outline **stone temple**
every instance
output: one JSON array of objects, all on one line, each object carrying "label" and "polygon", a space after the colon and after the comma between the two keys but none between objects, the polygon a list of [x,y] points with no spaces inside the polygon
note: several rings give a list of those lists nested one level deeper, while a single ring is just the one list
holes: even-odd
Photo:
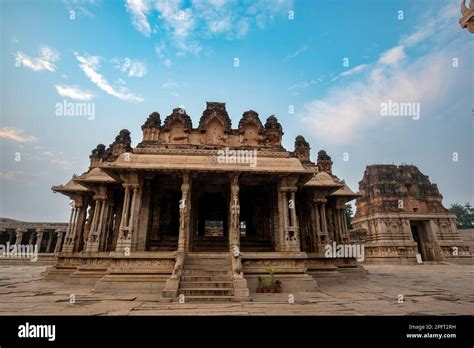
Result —
[{"label": "stone temple", "polygon": [[410,165],[371,165],[366,167],[362,180],[359,184],[360,196],[356,202],[357,211],[352,223],[356,230],[364,229],[366,233],[365,255],[366,261],[411,263],[416,262],[416,254],[420,254],[422,261],[468,261],[471,257],[468,246],[462,239],[456,228],[456,216],[450,213],[442,204],[442,196],[439,192],[436,184],[431,183],[428,176],[422,174],[416,166]]},{"label": "stone temple", "polygon": [[92,282],[95,289],[145,289],[156,292],[165,302],[183,295],[189,300],[245,300],[256,289],[258,276],[268,275],[266,268],[274,266],[284,291],[315,289],[318,280],[336,277],[364,276],[365,272],[353,258],[325,258],[324,246],[330,243],[350,243],[345,214],[345,204],[359,196],[333,174],[331,157],[322,150],[318,152],[316,163],[311,161],[310,146],[301,135],[295,139],[294,151],[287,151],[282,145],[283,129],[275,116],[270,116],[263,125],[256,111],[245,111],[237,127],[233,128],[224,103],[208,102],[196,129],[184,109],[176,108],[162,121],[159,113],[153,112],[142,126],[143,140],[132,149],[130,131],[122,130],[110,146],[99,145],[91,152],[89,169],[64,185],[53,186],[52,190],[71,198],[71,216],[57,264],[47,273],[47,278],[76,282]]}]

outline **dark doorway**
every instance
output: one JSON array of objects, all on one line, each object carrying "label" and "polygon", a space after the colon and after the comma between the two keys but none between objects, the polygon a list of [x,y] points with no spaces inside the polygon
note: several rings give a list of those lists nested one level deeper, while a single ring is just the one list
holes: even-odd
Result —
[{"label": "dark doorway", "polygon": [[160,177],[153,180],[150,186],[150,214],[148,224],[148,244],[147,249],[151,251],[169,251],[176,250],[178,246],[179,224],[179,203],[181,196],[180,183],[178,179],[167,177]]},{"label": "dark doorway", "polygon": [[197,228],[194,233],[193,248],[194,251],[228,251],[228,208],[229,210],[228,195],[224,192],[198,192],[197,209]]},{"label": "dark doorway", "polygon": [[[242,251],[264,252],[273,250],[272,244],[273,214],[277,214],[272,193],[276,189],[271,183],[261,182],[256,178],[247,178],[247,180],[241,184],[239,197],[240,203],[240,243]],[[251,184],[253,179],[256,184]]]},{"label": "dark doorway", "polygon": [[430,230],[428,228],[426,221],[410,221],[410,225],[413,238],[417,244],[417,248],[418,252],[421,256],[423,261],[435,261],[436,259],[434,248],[430,234]]}]

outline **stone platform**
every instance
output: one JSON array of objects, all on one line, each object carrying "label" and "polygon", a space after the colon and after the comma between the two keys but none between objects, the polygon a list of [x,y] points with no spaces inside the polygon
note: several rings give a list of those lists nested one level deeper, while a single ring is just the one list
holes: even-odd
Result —
[{"label": "stone platform", "polygon": [[[259,294],[251,292],[252,301],[236,303],[159,303],[159,290],[154,292],[135,290],[133,292],[120,290],[96,291],[91,284],[72,284],[59,281],[45,281],[41,274],[47,267],[27,265],[12,265],[0,264],[0,315],[197,315],[390,315],[474,315],[474,266],[449,264],[401,265],[365,265],[369,272],[366,279],[355,279],[347,278],[340,282],[332,283],[320,282],[317,291],[295,291],[278,294]],[[288,300],[291,294],[294,298],[294,303],[290,304]],[[403,303],[398,303],[399,295],[403,295]],[[71,296],[75,298],[75,303],[70,303]]]}]

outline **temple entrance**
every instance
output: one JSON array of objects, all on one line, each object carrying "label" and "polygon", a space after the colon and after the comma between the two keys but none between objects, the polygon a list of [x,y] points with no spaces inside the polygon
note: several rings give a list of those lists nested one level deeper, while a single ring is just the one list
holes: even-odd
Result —
[{"label": "temple entrance", "polygon": [[191,215],[192,225],[192,241],[190,246],[190,250],[202,252],[225,252],[229,250],[228,244],[228,216],[229,204],[228,183],[210,185],[209,182],[215,181],[215,177],[213,180],[201,185],[198,180],[193,183],[194,192],[193,193],[193,211]]},{"label": "temple entrance", "polygon": [[180,219],[179,204],[181,198],[180,181],[166,177],[162,177],[153,181],[151,189],[150,208],[149,229],[148,250],[153,251],[173,251],[177,249],[177,245],[179,232],[179,223]]},{"label": "temple entrance", "polygon": [[421,256],[423,261],[435,261],[436,259],[435,249],[430,233],[431,232],[428,227],[427,221],[410,221],[410,225],[413,238],[417,244],[418,253],[422,255]]},{"label": "temple entrance", "polygon": [[272,195],[276,190],[276,185],[269,183],[267,178],[265,182],[256,177],[243,177],[241,181],[239,198],[240,204],[240,243],[242,251],[273,251],[272,240],[272,233],[274,221],[272,218],[278,215],[275,200]]}]

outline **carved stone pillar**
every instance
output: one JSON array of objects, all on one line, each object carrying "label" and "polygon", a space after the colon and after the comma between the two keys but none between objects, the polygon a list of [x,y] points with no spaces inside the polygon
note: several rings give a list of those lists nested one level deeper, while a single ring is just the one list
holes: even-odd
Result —
[{"label": "carved stone pillar", "polygon": [[122,212],[122,216],[116,248],[116,252],[122,252],[128,249],[130,251],[132,248],[132,242],[133,238],[134,228],[136,209],[136,205],[138,202],[138,194],[139,184],[134,184],[124,183],[123,186],[125,190],[124,197],[124,202]]},{"label": "carved stone pillar", "polygon": [[326,200],[321,200],[320,208],[321,210],[321,218],[322,224],[321,222],[322,228],[322,233],[326,235],[328,235],[328,230],[326,214]]},{"label": "carved stone pillar", "polygon": [[51,230],[49,233],[48,245],[47,243],[46,251],[44,252],[49,253],[50,253],[51,246],[52,244],[53,237],[53,233]]},{"label": "carved stone pillar", "polygon": [[21,245],[22,239],[23,238],[23,234],[25,230],[20,228],[18,228],[15,230],[16,236],[15,244],[17,247]]},{"label": "carved stone pillar", "polygon": [[71,212],[68,227],[67,225],[65,240],[62,251],[66,253],[72,253],[74,250],[75,232],[75,228],[77,224],[76,222],[78,214],[78,208],[75,204],[72,208],[71,206]]},{"label": "carved stone pillar", "polygon": [[54,253],[56,254],[61,251],[64,234],[65,232],[62,230],[59,229],[55,231],[57,234],[57,238],[55,246]]},{"label": "carved stone pillar", "polygon": [[229,209],[229,247],[232,252],[236,248],[240,249],[240,214],[239,191],[238,176],[236,175],[231,178],[230,186],[231,194]]},{"label": "carved stone pillar", "polygon": [[180,205],[179,235],[178,238],[178,252],[184,252],[186,248],[187,242],[187,231],[189,227],[189,206],[190,198],[189,200],[190,190],[190,179],[188,173],[183,173],[183,179],[181,187],[182,197],[179,203]]},{"label": "carved stone pillar", "polygon": [[37,252],[39,253],[41,252],[41,248],[43,236],[44,232],[43,229],[37,229],[36,232],[36,244]]},{"label": "carved stone pillar", "polygon": [[284,229],[282,234],[283,238],[281,247],[281,251],[293,251],[297,252],[301,250],[300,245],[300,241],[299,230],[296,211],[296,204],[295,193],[297,189],[296,184],[297,178],[286,177],[281,179],[281,182],[279,187],[280,205],[280,218],[282,219],[282,223],[280,223],[280,227]]},{"label": "carved stone pillar", "polygon": [[103,229],[104,219],[104,215],[106,214],[108,207],[107,200],[107,196],[94,196],[94,200],[96,201],[96,205],[91,226],[87,240],[85,248],[85,252],[98,252],[100,243],[101,235]]}]

